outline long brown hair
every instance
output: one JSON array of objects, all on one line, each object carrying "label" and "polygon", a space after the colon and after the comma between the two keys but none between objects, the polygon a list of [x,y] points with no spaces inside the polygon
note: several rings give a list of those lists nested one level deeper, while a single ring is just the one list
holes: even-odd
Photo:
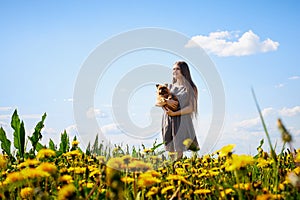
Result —
[{"label": "long brown hair", "polygon": [[[198,91],[196,86],[192,79],[188,64],[184,61],[178,61],[173,64],[176,65],[180,68],[181,73],[184,78],[185,85],[187,88],[189,96],[189,101],[191,102],[194,109],[194,113],[196,117],[198,112],[197,106],[198,96]],[[177,82],[177,79],[173,77],[173,84]]]}]

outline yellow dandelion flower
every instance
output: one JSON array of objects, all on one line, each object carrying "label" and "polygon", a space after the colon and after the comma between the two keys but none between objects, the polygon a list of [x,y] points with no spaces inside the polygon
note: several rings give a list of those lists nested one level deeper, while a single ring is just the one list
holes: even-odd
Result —
[{"label": "yellow dandelion flower", "polygon": [[230,152],[231,154],[233,149],[236,145],[234,144],[231,144],[227,145],[223,147],[219,150],[215,152],[219,153],[219,157],[224,157],[228,155]]},{"label": "yellow dandelion flower", "polygon": [[171,186],[164,187],[161,191],[161,194],[165,194],[170,190],[174,190],[175,188],[173,185]]},{"label": "yellow dandelion flower", "polygon": [[28,159],[18,165],[17,168],[20,169],[24,168],[29,167],[33,168],[40,163],[38,160],[30,159]]},{"label": "yellow dandelion flower", "polygon": [[22,188],[20,194],[23,199],[28,199],[33,196],[34,191],[33,188],[29,187],[24,187],[26,188]]},{"label": "yellow dandelion flower", "polygon": [[68,175],[64,175],[60,177],[59,180],[60,181],[64,183],[70,184],[69,183],[73,182],[73,180],[72,176]]},{"label": "yellow dandelion flower", "polygon": [[298,175],[300,175],[300,167],[296,167],[293,171]]},{"label": "yellow dandelion flower", "polygon": [[150,163],[146,163],[140,160],[134,160],[133,162],[129,163],[128,168],[131,171],[141,172],[145,172],[151,169],[152,169],[152,167]]},{"label": "yellow dandelion flower", "polygon": [[134,179],[130,177],[122,177],[121,180],[123,182],[129,184],[135,181],[134,180]]},{"label": "yellow dandelion flower", "polygon": [[143,173],[145,174],[141,174],[138,178],[138,186],[141,187],[148,187],[161,182],[158,178],[154,177],[153,177],[151,173]]},{"label": "yellow dandelion flower", "polygon": [[181,181],[189,185],[193,186],[193,184],[185,179],[183,176],[170,174],[166,179],[169,180],[176,180]]},{"label": "yellow dandelion flower", "polygon": [[84,167],[75,167],[74,169],[74,173],[77,174],[81,174],[85,173],[86,168]]},{"label": "yellow dandelion flower", "polygon": [[230,188],[228,188],[220,192],[222,198],[225,198],[226,195],[234,192],[234,190]]},{"label": "yellow dandelion flower", "polygon": [[213,170],[209,170],[208,173],[209,175],[213,177],[214,176],[216,176],[220,174],[220,172],[218,171]]},{"label": "yellow dandelion flower", "polygon": [[71,197],[75,195],[76,189],[76,188],[73,184],[69,184],[64,186],[58,191],[58,200],[65,200],[72,199]]},{"label": "yellow dandelion flower", "polygon": [[294,159],[294,162],[299,163],[300,161],[300,151],[299,153],[300,148],[299,150],[298,148],[297,153]]},{"label": "yellow dandelion flower", "polygon": [[68,156],[72,157],[81,156],[81,152],[77,149],[72,151],[71,151],[64,154],[63,155],[67,156],[68,158]]},{"label": "yellow dandelion flower", "polygon": [[278,199],[282,199],[283,196],[278,194],[277,195],[275,194],[261,194],[263,195],[258,195],[256,199],[257,200],[269,200]]},{"label": "yellow dandelion flower", "polygon": [[271,162],[263,158],[258,158],[257,161],[257,166],[261,168],[263,168],[268,166],[272,163]]},{"label": "yellow dandelion flower", "polygon": [[195,190],[194,193],[195,194],[207,194],[211,193],[211,190],[209,189],[197,189],[199,190]]},{"label": "yellow dandelion flower", "polygon": [[152,153],[154,151],[151,149],[144,149],[143,152],[147,154],[148,153]]},{"label": "yellow dandelion flower", "polygon": [[49,177],[51,175],[47,172],[43,171],[39,169],[33,168],[27,168],[20,171],[20,172],[23,176],[25,179],[30,178],[32,179],[37,178]]},{"label": "yellow dandelion flower", "polygon": [[73,142],[72,140],[72,145],[73,147],[77,147],[79,143],[79,141],[75,140]]},{"label": "yellow dandelion flower", "polygon": [[74,172],[75,168],[73,167],[69,167],[67,170],[68,173],[73,172]]},{"label": "yellow dandelion flower", "polygon": [[89,175],[89,177],[94,177],[92,176],[99,175],[100,174],[100,170],[98,169],[94,169]]},{"label": "yellow dandelion flower", "polygon": [[107,167],[119,170],[121,170],[121,169],[123,165],[123,159],[119,157],[115,157],[117,158],[113,158],[109,159],[106,165],[107,165]]},{"label": "yellow dandelion flower", "polygon": [[97,156],[96,158],[99,162],[100,163],[105,163],[106,159],[104,156]]},{"label": "yellow dandelion flower", "polygon": [[102,194],[106,192],[106,189],[102,188],[99,188],[98,190],[100,194]]},{"label": "yellow dandelion flower", "polygon": [[64,167],[60,169],[59,172],[60,174],[64,174],[68,172],[68,169],[65,167]]},{"label": "yellow dandelion flower", "polygon": [[123,161],[125,165],[128,165],[132,158],[130,155],[124,155],[122,158]]},{"label": "yellow dandelion flower", "polygon": [[182,168],[176,168],[175,170],[178,175],[185,175],[186,174],[186,170]]},{"label": "yellow dandelion flower", "polygon": [[254,163],[254,158],[252,156],[248,155],[238,155],[234,154],[231,159],[226,160],[225,167],[226,170],[229,171],[239,170],[240,168],[245,167],[250,164]]},{"label": "yellow dandelion flower", "polygon": [[281,182],[278,186],[278,189],[282,191],[286,190],[285,189],[285,185],[282,183]]},{"label": "yellow dandelion flower", "polygon": [[45,162],[46,163],[42,163],[35,169],[41,170],[47,172],[51,174],[55,174],[57,170],[57,168],[53,163]]},{"label": "yellow dandelion flower", "polygon": [[193,151],[197,151],[201,149],[195,144],[195,143],[192,139],[188,138],[189,139],[185,139],[183,142],[183,145],[189,150]]},{"label": "yellow dandelion flower", "polygon": [[153,187],[146,193],[146,197],[150,197],[158,193],[158,188],[157,187]]},{"label": "yellow dandelion flower", "polygon": [[94,187],[94,183],[90,182],[89,181],[86,185],[87,188],[93,188]]},{"label": "yellow dandelion flower", "polygon": [[84,178],[83,180],[79,180],[79,185],[85,184],[86,182],[86,180]]},{"label": "yellow dandelion flower", "polygon": [[88,157],[88,162],[92,163],[94,160],[95,159],[89,158]]},{"label": "yellow dandelion flower", "polygon": [[161,174],[158,172],[154,170],[151,170],[146,173],[150,173],[153,177],[158,177],[156,178],[161,177]]},{"label": "yellow dandelion flower", "polygon": [[22,174],[19,172],[13,172],[9,173],[3,183],[5,184],[9,184],[24,180],[24,178],[23,174]]},{"label": "yellow dandelion flower", "polygon": [[37,159],[49,158],[54,156],[56,155],[55,151],[52,151],[54,150],[43,148],[45,149],[41,149],[38,153],[36,157],[37,157]]},{"label": "yellow dandelion flower", "polygon": [[235,184],[233,187],[237,189],[240,189],[249,191],[251,188],[251,183],[242,183],[238,184]]},{"label": "yellow dandelion flower", "polygon": [[2,168],[3,170],[5,168],[7,164],[7,160],[5,156],[0,154],[0,172]]}]

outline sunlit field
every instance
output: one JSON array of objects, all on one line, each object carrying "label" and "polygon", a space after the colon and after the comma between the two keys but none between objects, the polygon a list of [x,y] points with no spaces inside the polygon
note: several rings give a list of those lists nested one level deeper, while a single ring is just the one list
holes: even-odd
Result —
[{"label": "sunlit field", "polygon": [[[266,137],[269,143],[271,151],[267,153],[262,147],[264,140],[257,144],[257,152],[256,156],[248,155],[239,155],[234,153],[235,145],[229,144],[210,154],[199,156],[196,149],[190,146],[191,156],[176,160],[163,151],[163,145],[155,142],[150,149],[143,146],[139,148],[117,145],[112,148],[107,148],[96,138],[93,145],[89,145],[84,152],[78,146],[80,142],[75,138],[70,139],[67,132],[62,133],[60,143],[56,145],[51,139],[47,145],[39,143],[42,137],[41,132],[47,114],[43,114],[41,121],[36,125],[34,133],[25,134],[24,123],[19,118],[16,110],[11,118],[11,126],[13,130],[13,141],[9,140],[3,128],[0,129],[0,137],[2,153],[0,157],[0,199],[117,199],[201,199],[300,199],[300,149],[296,150],[291,146],[292,136],[278,119],[278,126],[284,145],[280,153],[276,154],[271,143],[266,129]],[[185,145],[189,146],[190,141],[186,140]],[[31,148],[27,150],[28,143]]]}]

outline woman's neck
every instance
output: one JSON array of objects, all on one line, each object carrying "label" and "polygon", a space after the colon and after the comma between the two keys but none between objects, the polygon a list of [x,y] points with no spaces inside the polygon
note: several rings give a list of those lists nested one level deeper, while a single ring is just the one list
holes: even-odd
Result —
[{"label": "woman's neck", "polygon": [[175,84],[180,86],[184,85],[183,80],[179,79],[177,79]]}]

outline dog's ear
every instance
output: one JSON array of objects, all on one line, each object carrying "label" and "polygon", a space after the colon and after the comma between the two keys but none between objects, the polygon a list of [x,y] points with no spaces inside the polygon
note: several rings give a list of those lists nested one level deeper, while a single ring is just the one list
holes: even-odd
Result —
[{"label": "dog's ear", "polygon": [[163,84],[167,87],[168,87],[168,83]]},{"label": "dog's ear", "polygon": [[157,89],[159,86],[159,84],[156,84]]}]

